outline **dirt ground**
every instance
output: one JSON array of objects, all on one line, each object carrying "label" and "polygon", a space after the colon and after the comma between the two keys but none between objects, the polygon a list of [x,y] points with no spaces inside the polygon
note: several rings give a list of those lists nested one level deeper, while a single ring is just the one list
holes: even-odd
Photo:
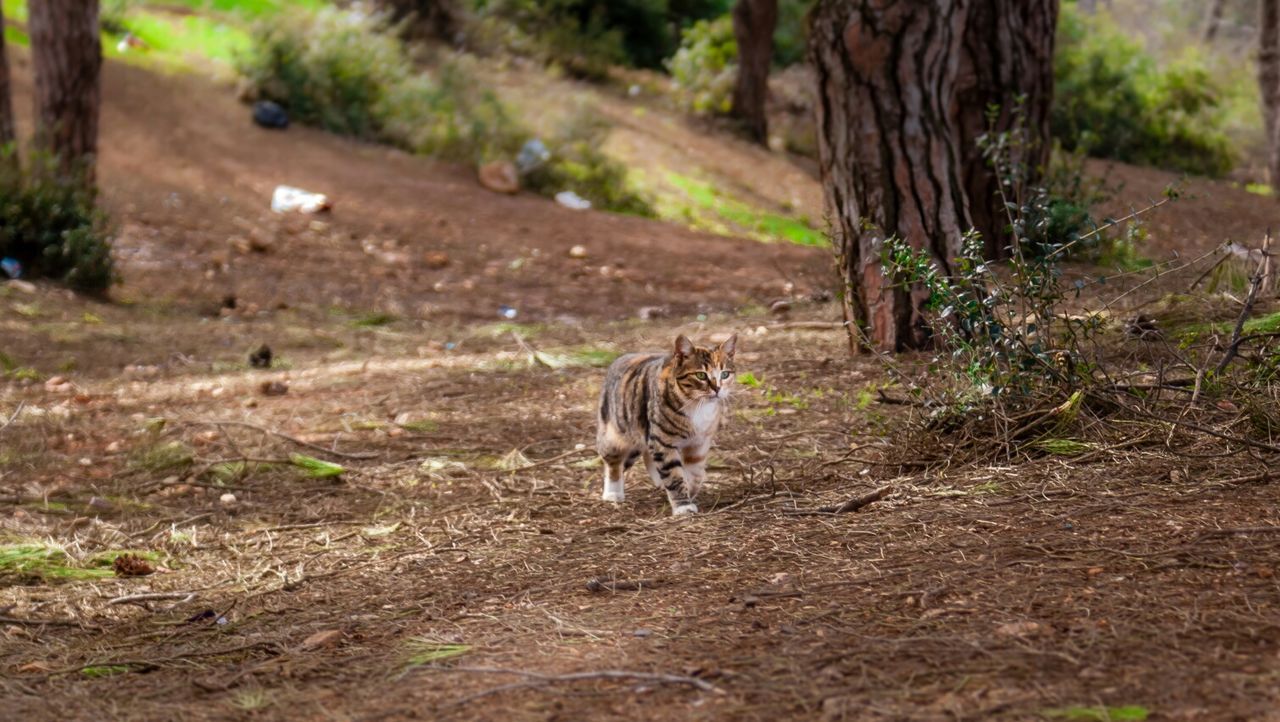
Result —
[{"label": "dirt ground", "polygon": [[[0,286],[0,350],[27,372],[0,385],[0,540],[54,544],[81,570],[103,553],[146,552],[160,570],[140,577],[0,578],[0,717],[7,719],[444,719],[847,720],[1116,719],[1280,720],[1280,590],[1276,573],[1280,491],[1266,474],[1270,463],[1205,437],[1151,428],[1077,459],[1020,459],[997,465],[947,464],[937,448],[907,443],[899,432],[910,410],[877,397],[889,380],[880,360],[848,358],[833,304],[826,251],[709,236],[651,221],[563,209],[543,199],[483,192],[468,171],[298,128],[277,134],[253,128],[228,88],[107,64],[100,178],[116,222],[124,282],[106,303],[77,298],[50,286]],[[625,504],[604,504],[590,447],[601,364],[619,352],[664,346],[679,332],[705,339],[740,332],[739,368],[760,382],[740,387],[713,461],[700,515],[670,519],[662,495],[633,475]],[[1151,256],[1204,252],[1228,237],[1251,242],[1272,222],[1277,203],[1222,183],[1194,181],[1184,200],[1151,220]],[[266,203],[280,182],[331,194],[335,210],[321,219],[274,217]],[[1124,184],[1136,205],[1170,180],[1149,170],[1092,166]],[[307,477],[288,463],[299,452],[344,466],[341,477]],[[689,150],[728,159],[739,145],[690,133]],[[851,514],[819,510],[880,488],[886,496]],[[250,368],[246,356],[264,342],[275,351],[272,370]],[[18,57],[19,107],[26,107],[27,65]],[[791,297],[789,317],[770,315],[768,303]]]}]

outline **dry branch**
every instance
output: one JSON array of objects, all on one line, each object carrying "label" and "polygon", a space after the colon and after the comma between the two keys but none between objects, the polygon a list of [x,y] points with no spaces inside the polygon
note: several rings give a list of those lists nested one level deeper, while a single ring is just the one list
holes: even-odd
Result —
[{"label": "dry branch", "polygon": [[893,489],[893,485],[886,485],[867,493],[850,499],[840,504],[825,506],[810,510],[789,510],[785,513],[792,515],[822,515],[846,513],[856,511],[889,495]]}]

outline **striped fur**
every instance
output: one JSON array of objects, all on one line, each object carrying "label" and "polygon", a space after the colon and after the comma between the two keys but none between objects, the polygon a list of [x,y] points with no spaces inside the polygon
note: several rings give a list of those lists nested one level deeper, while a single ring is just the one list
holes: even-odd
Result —
[{"label": "striped fur", "polygon": [[598,414],[597,449],[605,468],[603,499],[610,501],[624,501],[624,473],[643,457],[651,481],[666,491],[674,516],[698,511],[695,498],[705,478],[706,459],[734,381],[736,334],[715,348],[696,347],[682,334],[669,354],[628,354],[616,360],[607,371]]}]

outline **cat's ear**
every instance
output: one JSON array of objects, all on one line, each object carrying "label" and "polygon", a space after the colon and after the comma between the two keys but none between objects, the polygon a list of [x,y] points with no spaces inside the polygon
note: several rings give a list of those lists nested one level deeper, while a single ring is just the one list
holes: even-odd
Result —
[{"label": "cat's ear", "polygon": [[731,359],[733,358],[736,350],[737,334],[735,333],[722,343],[719,348],[725,356]]},{"label": "cat's ear", "polygon": [[681,333],[676,340],[675,345],[675,355],[678,357],[687,357],[693,354],[694,346],[692,342],[685,336]]}]

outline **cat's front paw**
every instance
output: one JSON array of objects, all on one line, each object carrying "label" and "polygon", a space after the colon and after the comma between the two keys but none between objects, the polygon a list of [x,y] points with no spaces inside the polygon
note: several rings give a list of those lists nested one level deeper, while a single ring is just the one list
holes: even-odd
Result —
[{"label": "cat's front paw", "polygon": [[699,509],[695,503],[689,502],[674,506],[672,512],[672,516],[681,516],[694,514],[698,513]]}]

